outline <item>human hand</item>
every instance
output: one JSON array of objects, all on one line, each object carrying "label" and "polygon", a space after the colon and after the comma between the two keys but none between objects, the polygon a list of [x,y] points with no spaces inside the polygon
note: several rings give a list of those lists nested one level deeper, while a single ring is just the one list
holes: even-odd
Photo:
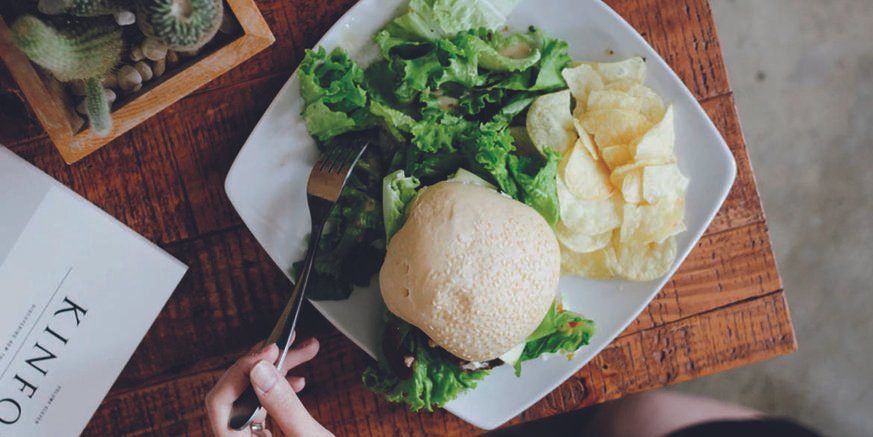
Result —
[{"label": "human hand", "polygon": [[313,338],[301,342],[289,351],[282,369],[277,369],[274,365],[279,355],[279,348],[274,344],[264,346],[260,344],[230,367],[206,396],[206,406],[213,433],[219,437],[268,437],[272,435],[269,430],[246,429],[242,431],[232,430],[227,426],[233,402],[242,395],[249,384],[253,386],[263,408],[252,423],[263,424],[268,413],[272,417],[273,421],[286,436],[328,436],[332,434],[323,427],[310,415],[296,395],[305,385],[305,378],[296,376],[285,377],[288,371],[310,360],[318,353],[319,342]]}]

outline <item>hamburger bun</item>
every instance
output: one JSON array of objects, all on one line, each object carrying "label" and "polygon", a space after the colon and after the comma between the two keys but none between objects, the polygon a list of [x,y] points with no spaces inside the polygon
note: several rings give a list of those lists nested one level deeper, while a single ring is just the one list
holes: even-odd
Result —
[{"label": "hamburger bun", "polygon": [[560,249],[551,227],[534,209],[488,188],[459,182],[445,181],[423,189],[410,207],[407,220],[388,245],[386,258],[380,272],[381,293],[389,311],[422,330],[436,343],[455,356],[468,361],[491,361],[521,343],[537,328],[555,298],[560,272]]}]

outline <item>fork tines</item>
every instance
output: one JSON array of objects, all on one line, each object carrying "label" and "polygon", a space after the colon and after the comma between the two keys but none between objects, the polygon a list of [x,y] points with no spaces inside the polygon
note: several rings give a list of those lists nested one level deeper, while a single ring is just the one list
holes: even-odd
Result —
[{"label": "fork tines", "polygon": [[332,202],[336,202],[355,164],[363,153],[369,141],[353,138],[343,142],[336,142],[314,166],[307,185],[307,192],[309,196],[314,196]]},{"label": "fork tines", "polygon": [[362,148],[345,146],[341,145],[337,145],[332,148],[315,164],[315,171],[341,172],[343,168],[350,166],[357,158],[362,151]]}]

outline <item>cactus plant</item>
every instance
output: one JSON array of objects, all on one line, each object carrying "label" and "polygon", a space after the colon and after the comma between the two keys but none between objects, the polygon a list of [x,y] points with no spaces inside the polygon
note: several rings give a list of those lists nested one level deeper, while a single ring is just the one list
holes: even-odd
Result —
[{"label": "cactus plant", "polygon": [[135,18],[132,12],[132,0],[38,0],[38,7],[39,11],[48,15],[68,14],[80,17],[92,17],[108,15],[113,15],[119,25],[133,24]]},{"label": "cactus plant", "polygon": [[108,134],[112,127],[112,121],[110,111],[110,105],[105,93],[100,79],[95,78],[91,78],[86,81],[86,99],[85,99],[88,117],[92,129],[99,135],[104,136]]},{"label": "cactus plant", "polygon": [[223,5],[221,0],[138,0],[136,12],[136,20],[140,28],[145,35],[162,41],[173,50],[189,51],[198,49],[213,38],[221,23],[223,14]]},{"label": "cactus plant", "polygon": [[121,31],[113,22],[101,19],[93,19],[79,25],[63,30],[55,29],[34,16],[26,15],[17,19],[11,27],[13,42],[35,63],[48,71],[63,83],[78,79],[86,81],[86,97],[89,121],[93,130],[100,135],[107,135],[111,128],[111,118],[109,114],[109,104],[103,91],[101,79],[113,70],[120,59],[123,47]]}]

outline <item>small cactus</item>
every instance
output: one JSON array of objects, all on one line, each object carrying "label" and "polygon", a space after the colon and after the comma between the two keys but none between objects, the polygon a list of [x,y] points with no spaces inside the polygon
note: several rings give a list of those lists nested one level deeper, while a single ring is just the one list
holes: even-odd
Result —
[{"label": "small cactus", "polygon": [[104,76],[111,72],[120,59],[123,48],[123,42],[120,29],[113,23],[102,19],[90,20],[86,23],[61,31],[50,26],[33,16],[25,15],[16,20],[11,28],[13,42],[35,63],[48,71],[62,82],[84,79],[89,120],[94,131],[101,135],[107,134],[111,128],[111,119],[109,115],[109,104],[104,93],[101,81]]},{"label": "small cactus", "polygon": [[136,20],[141,30],[146,36],[158,39],[163,42],[173,50],[194,50],[198,49],[208,42],[214,36],[221,24],[223,15],[223,5],[221,0],[138,0],[136,15]]},{"label": "small cactus", "polygon": [[87,115],[92,129],[99,135],[104,136],[108,134],[112,127],[112,121],[110,113],[110,102],[109,102],[100,79],[96,78],[91,78],[86,81],[86,88],[87,92],[85,101],[87,109]]}]

